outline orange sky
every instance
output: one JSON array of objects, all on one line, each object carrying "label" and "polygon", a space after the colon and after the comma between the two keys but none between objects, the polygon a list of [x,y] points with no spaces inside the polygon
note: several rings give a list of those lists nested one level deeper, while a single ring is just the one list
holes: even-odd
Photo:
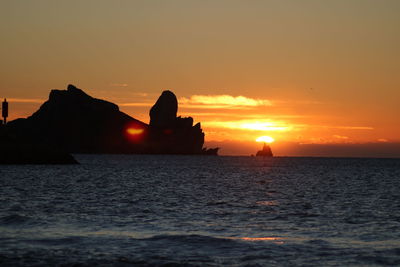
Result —
[{"label": "orange sky", "polygon": [[249,141],[255,147],[243,144],[239,154],[255,153],[254,148],[260,146],[253,141],[259,136],[265,135],[275,137],[276,154],[293,155],[282,144],[338,144],[393,143],[400,142],[399,100],[400,94],[400,0],[363,0],[311,1],[267,0],[237,1],[233,0],[203,1],[66,1],[3,1],[0,5],[1,58],[0,63],[0,97],[10,98],[10,119],[31,114],[48,96],[51,88],[65,89],[69,82],[95,96],[119,104],[121,110],[148,123],[148,110],[165,88],[174,91],[180,102],[179,115],[194,117],[195,122],[201,122],[206,135],[206,141],[211,144],[226,144],[227,154],[236,154],[232,148]]}]

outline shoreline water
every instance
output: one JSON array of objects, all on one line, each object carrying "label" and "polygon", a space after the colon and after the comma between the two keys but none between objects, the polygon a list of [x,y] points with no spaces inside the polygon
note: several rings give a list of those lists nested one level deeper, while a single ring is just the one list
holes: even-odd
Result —
[{"label": "shoreline water", "polygon": [[157,266],[172,264],[179,266],[245,266],[334,265],[339,266],[400,265],[400,237],[396,230],[400,224],[399,209],[400,167],[400,159],[274,158],[262,159],[247,157],[222,156],[216,157],[149,155],[91,155],[74,154],[80,165],[5,165],[0,170],[0,195],[3,208],[0,212],[0,264],[8,266],[66,265]]}]

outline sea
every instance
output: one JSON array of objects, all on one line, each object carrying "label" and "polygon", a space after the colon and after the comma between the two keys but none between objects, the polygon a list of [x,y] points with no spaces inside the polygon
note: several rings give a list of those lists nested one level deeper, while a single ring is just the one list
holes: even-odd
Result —
[{"label": "sea", "polygon": [[142,155],[74,155],[80,165],[0,165],[0,266],[400,266],[400,159],[314,158],[277,157],[273,158],[213,156]]}]

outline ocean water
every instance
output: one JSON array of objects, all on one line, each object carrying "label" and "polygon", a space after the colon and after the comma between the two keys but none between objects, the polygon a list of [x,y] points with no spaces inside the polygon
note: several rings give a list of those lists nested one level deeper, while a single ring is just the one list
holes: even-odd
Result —
[{"label": "ocean water", "polygon": [[75,155],[81,165],[62,166],[28,165],[24,166],[0,165],[0,266],[252,266],[400,266],[400,159],[261,158],[250,157],[227,157],[124,155]]}]

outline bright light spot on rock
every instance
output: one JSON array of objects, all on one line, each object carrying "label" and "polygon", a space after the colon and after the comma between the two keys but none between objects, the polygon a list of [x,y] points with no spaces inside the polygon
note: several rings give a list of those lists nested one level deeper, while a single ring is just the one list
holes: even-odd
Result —
[{"label": "bright light spot on rock", "polygon": [[133,135],[138,135],[143,133],[144,131],[143,129],[135,128],[129,128],[126,130],[128,134]]}]

